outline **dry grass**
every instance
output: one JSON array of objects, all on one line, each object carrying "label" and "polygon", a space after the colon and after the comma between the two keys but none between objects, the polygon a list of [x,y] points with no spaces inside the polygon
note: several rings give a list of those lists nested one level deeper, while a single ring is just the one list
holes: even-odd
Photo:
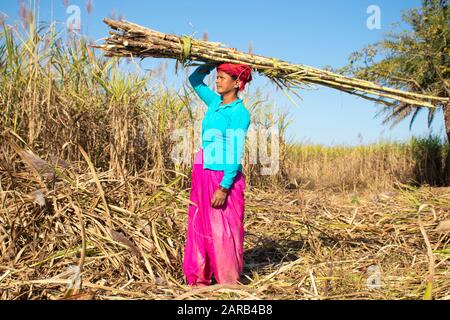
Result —
[{"label": "dry grass", "polygon": [[287,145],[287,156],[285,166],[291,185],[299,185],[303,188],[314,189],[329,189],[341,192],[352,192],[363,189],[368,189],[374,192],[390,189],[398,182],[404,184],[417,185],[428,184],[432,186],[447,186],[447,176],[445,163],[449,148],[447,143],[438,136],[428,136],[430,137],[418,138],[414,137],[410,141],[401,143],[382,141],[378,143],[353,147],[349,146],[293,145]]},{"label": "dry grass", "polygon": [[294,90],[317,84],[359,96],[369,100],[392,105],[394,100],[418,106],[426,106],[431,108],[448,103],[449,99],[445,97],[430,96],[424,93],[419,94],[381,86],[365,80],[349,78],[335,73],[303,65],[293,64],[277,59],[252,54],[248,54],[224,47],[219,43],[197,40],[187,36],[179,37],[175,35],[158,32],[127,21],[118,21],[105,18],[104,22],[111,28],[110,36],[105,39],[105,44],[96,47],[105,51],[105,55],[111,57],[135,57],[144,58],[148,57],[176,59],[184,63],[189,60],[194,61],[202,61],[208,63],[220,63],[225,62],[246,64],[269,78],[282,89],[287,89],[298,95]]},{"label": "dry grass", "polygon": [[[279,123],[282,149],[279,175],[261,178],[257,166],[247,166],[245,269],[240,286],[216,286],[194,289],[185,286],[181,266],[187,216],[190,168],[189,164],[173,165],[169,153],[174,143],[170,130],[192,127],[202,114],[189,91],[178,92],[156,85],[151,77],[125,71],[116,60],[105,61],[88,49],[85,40],[72,39],[72,46],[64,47],[52,29],[39,34],[31,20],[29,35],[19,35],[8,26],[0,32],[0,239],[0,299],[297,299],[420,299],[425,296],[440,299],[449,299],[448,267],[449,249],[448,227],[450,195],[449,188],[410,187],[399,182],[413,175],[409,170],[417,165],[422,175],[433,178],[437,172],[429,169],[435,158],[428,148],[416,148],[418,156],[410,156],[411,152],[397,153],[392,147],[364,156],[364,150],[320,150],[312,155],[309,147],[298,150],[286,148],[282,140],[286,126],[286,115],[273,116],[274,111],[257,96],[249,97],[248,104],[254,107],[252,121],[260,129]],[[370,291],[366,284],[374,265],[381,270],[382,288]],[[298,181],[296,189],[286,190],[289,179]],[[75,286],[81,279],[81,290]]]},{"label": "dry grass", "polygon": [[[214,286],[207,288],[189,288],[184,283],[181,268],[188,200],[188,189],[180,190],[137,176],[121,181],[110,177],[110,172],[97,172],[89,169],[88,161],[53,170],[50,164],[45,175],[38,157],[30,152],[27,157],[2,143],[2,153],[10,160],[1,162],[0,217],[0,298],[5,299],[125,299],[414,299],[424,298],[430,272],[429,249],[433,260],[432,297],[436,299],[448,299],[450,292],[449,277],[449,233],[434,231],[439,222],[450,218],[450,188],[415,188],[398,184],[395,191],[376,194],[340,194],[324,191],[295,190],[288,193],[284,190],[267,192],[255,189],[247,190],[245,271],[240,286]],[[82,289],[68,291],[67,285],[73,280],[69,266],[81,266]],[[369,290],[366,284],[375,265],[380,269],[381,288]],[[427,249],[424,233],[431,247]]]}]

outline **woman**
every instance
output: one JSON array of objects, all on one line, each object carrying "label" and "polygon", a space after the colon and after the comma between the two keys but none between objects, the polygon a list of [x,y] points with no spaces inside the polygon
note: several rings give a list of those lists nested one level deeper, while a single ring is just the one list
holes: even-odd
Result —
[{"label": "woman", "polygon": [[239,280],[243,268],[244,212],[244,201],[245,179],[242,173],[241,160],[244,152],[246,135],[250,122],[250,115],[242,100],[238,98],[238,92],[243,90],[248,82],[252,80],[250,66],[226,63],[218,65],[216,82],[217,94],[204,83],[204,78],[216,67],[207,65],[199,66],[189,78],[189,80],[195,91],[208,107],[202,123],[202,149],[196,154],[192,174],[192,184],[190,196],[191,204],[188,211],[188,220],[187,235],[183,263],[183,269],[189,286],[201,286],[210,285],[212,273],[219,284],[236,284]]}]

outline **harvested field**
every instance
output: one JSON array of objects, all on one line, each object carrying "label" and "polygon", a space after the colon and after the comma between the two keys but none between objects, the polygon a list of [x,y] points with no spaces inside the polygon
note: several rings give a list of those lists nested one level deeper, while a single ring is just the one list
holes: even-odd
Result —
[{"label": "harvested field", "polygon": [[[37,156],[29,153],[20,157],[10,151],[8,160],[0,166],[1,183],[0,232],[0,299],[62,299],[70,294],[72,299],[308,299],[420,299],[424,297],[439,299],[450,299],[449,264],[449,230],[442,225],[436,230],[440,222],[450,219],[450,188],[412,187],[399,184],[394,189],[375,194],[342,194],[313,190],[298,190],[270,192],[249,188],[246,194],[246,216],[245,269],[239,286],[215,286],[192,289],[185,285],[181,268],[188,200],[188,189],[181,190],[137,176],[121,181],[110,178],[107,172],[97,172],[89,168],[89,158],[83,163],[66,165],[54,171],[37,160]],[[76,281],[77,266],[80,270],[81,291],[68,290]]]},{"label": "harvested field", "polygon": [[[182,263],[188,213],[192,154],[201,141],[201,121],[206,108],[186,82],[191,69],[183,69],[183,83],[174,88],[163,80],[167,70],[163,63],[151,70],[144,70],[136,60],[104,57],[87,38],[71,32],[65,37],[54,24],[47,26],[40,24],[39,14],[20,1],[22,28],[0,23],[0,216],[0,299],[17,300],[106,299],[322,299],[450,299],[449,263],[450,201],[450,150],[448,142],[436,137],[415,138],[408,142],[387,142],[357,147],[290,144],[287,140],[287,129],[291,122],[289,115],[276,107],[277,103],[257,89],[246,93],[243,98],[251,114],[254,140],[249,140],[243,172],[246,176],[245,240],[244,269],[240,285],[189,288],[183,278]],[[311,84],[325,86],[385,102],[414,100],[414,104],[431,107],[448,101],[448,97],[433,97],[385,88],[373,88],[372,84],[331,74],[327,71],[244,53],[218,46],[212,51],[208,41],[190,41],[190,37],[171,38],[174,50],[141,51],[139,47],[125,45],[123,36],[139,36],[135,40],[144,40],[141,27],[119,24],[107,42],[111,55],[154,55],[163,52],[165,57],[180,59],[183,65],[199,61],[216,62],[244,60],[283,89],[298,89]],[[267,151],[265,161],[248,161],[259,150]],[[277,170],[267,176],[262,169],[274,163]],[[209,50],[215,55],[206,61],[203,54]],[[265,135],[272,128],[277,128],[276,134]],[[175,149],[182,152],[174,156],[171,151]],[[274,140],[279,153],[272,148]]]}]

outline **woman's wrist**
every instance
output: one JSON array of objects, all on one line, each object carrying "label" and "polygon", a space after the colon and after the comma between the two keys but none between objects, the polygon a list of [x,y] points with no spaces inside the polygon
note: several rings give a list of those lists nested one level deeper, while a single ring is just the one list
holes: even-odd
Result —
[{"label": "woman's wrist", "polygon": [[228,194],[229,190],[229,189],[226,188],[220,185],[219,184],[219,188],[217,188],[223,192]]}]

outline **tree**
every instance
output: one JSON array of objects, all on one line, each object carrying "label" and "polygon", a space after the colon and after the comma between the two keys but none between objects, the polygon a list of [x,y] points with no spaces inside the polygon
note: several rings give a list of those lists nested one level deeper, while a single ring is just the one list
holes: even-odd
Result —
[{"label": "tree", "polygon": [[[421,7],[408,10],[402,16],[402,22],[410,26],[405,30],[395,31],[394,29],[386,35],[385,39],[377,43],[368,45],[360,51],[352,53],[349,58],[349,65],[336,71],[341,73],[400,89],[437,96],[450,97],[450,54],[449,50],[450,34],[447,0],[422,0]],[[444,123],[448,146],[447,150],[450,150],[450,103],[437,104],[435,108],[422,107],[400,102],[394,102],[382,106],[376,117],[384,115],[383,124],[391,124],[391,128],[411,115],[410,130],[419,113],[425,109],[428,113],[428,126],[430,127],[438,110],[442,109],[444,116]],[[445,184],[450,186],[450,151],[448,151],[443,168],[442,177]]]},{"label": "tree", "polygon": [[[364,79],[400,89],[446,97],[450,97],[450,55],[449,51],[450,31],[448,16],[448,8],[445,0],[422,0],[422,7],[411,9],[402,14],[402,20],[410,26],[409,30],[395,31],[393,30],[387,34],[384,40],[367,46],[360,51],[352,53],[349,58],[349,64],[337,71],[343,74],[349,74],[358,78]],[[412,114],[410,130],[417,116],[422,110],[426,109],[428,113],[428,127],[432,124],[437,110],[443,109],[446,134],[448,143],[450,144],[450,105],[439,104],[434,108],[420,107],[398,102],[391,105],[383,105],[376,116],[384,115],[383,124],[391,124],[391,128]]]}]

